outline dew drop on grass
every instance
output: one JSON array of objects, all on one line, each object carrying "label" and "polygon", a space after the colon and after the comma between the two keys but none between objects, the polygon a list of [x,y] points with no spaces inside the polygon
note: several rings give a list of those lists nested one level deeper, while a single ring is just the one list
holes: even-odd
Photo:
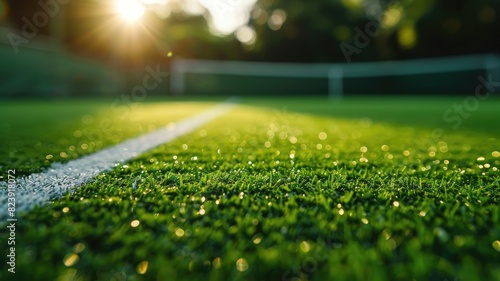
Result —
[{"label": "dew drop on grass", "polygon": [[319,137],[320,140],[326,140],[327,138],[327,134],[324,132],[320,132],[318,137]]},{"label": "dew drop on grass", "polygon": [[258,235],[256,235],[255,237],[254,235],[253,243],[256,244],[256,245],[261,243],[262,239],[262,237]]},{"label": "dew drop on grass", "polygon": [[81,243],[76,243],[78,244],[75,244],[73,248],[73,252],[77,254],[82,252],[85,248],[85,244]]},{"label": "dew drop on grass", "polygon": [[64,265],[68,267],[70,267],[76,264],[79,260],[79,256],[77,254],[73,253],[66,255],[64,259]]},{"label": "dew drop on grass", "polygon": [[444,242],[448,241],[449,237],[449,236],[446,230],[440,227],[436,227],[434,230],[434,235],[438,237],[438,239]]},{"label": "dew drop on grass", "polygon": [[185,233],[183,229],[181,228],[177,228],[175,231],[176,236],[180,237],[184,236]]},{"label": "dew drop on grass", "polygon": [[137,227],[138,225],[139,227],[140,221],[138,220],[134,220],[130,223],[133,228]]},{"label": "dew drop on grass", "polygon": [[247,270],[249,266],[248,262],[243,258],[239,258],[241,259],[238,259],[236,263],[236,267],[238,271],[243,272]]},{"label": "dew drop on grass", "polygon": [[311,248],[308,242],[307,241],[303,241],[299,244],[301,245],[299,246],[301,251],[305,253],[309,252]]},{"label": "dew drop on grass", "polygon": [[492,245],[492,246],[495,250],[500,252],[500,240],[497,240],[493,242]]},{"label": "dew drop on grass", "polygon": [[141,274],[145,274],[147,271],[149,263],[148,261],[144,261],[140,262],[137,266],[136,271],[137,269],[137,273]]},{"label": "dew drop on grass", "polygon": [[212,264],[215,269],[219,269],[222,265],[222,261],[220,257],[216,257],[213,261]]}]

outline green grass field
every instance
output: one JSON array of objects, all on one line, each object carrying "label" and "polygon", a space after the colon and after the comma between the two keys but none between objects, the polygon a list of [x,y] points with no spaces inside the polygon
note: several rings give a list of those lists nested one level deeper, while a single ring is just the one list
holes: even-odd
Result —
[{"label": "green grass field", "polygon": [[[463,98],[394,98],[373,97],[331,101],[320,98],[265,99],[243,98],[233,111],[172,142],[160,146],[100,176],[74,193],[18,216],[16,231],[16,274],[11,274],[2,266],[0,280],[315,280],[500,280],[500,111],[500,98],[483,101],[457,129],[443,120],[443,113],[455,103],[463,103]],[[218,103],[218,98],[207,101],[156,101],[113,110],[109,101],[63,102],[56,103],[12,101],[0,104],[2,171],[15,168],[20,176],[42,171],[55,162],[66,162],[191,116]],[[431,132],[438,127],[447,135],[438,138]],[[6,245],[7,233],[2,232],[2,244]]]}]

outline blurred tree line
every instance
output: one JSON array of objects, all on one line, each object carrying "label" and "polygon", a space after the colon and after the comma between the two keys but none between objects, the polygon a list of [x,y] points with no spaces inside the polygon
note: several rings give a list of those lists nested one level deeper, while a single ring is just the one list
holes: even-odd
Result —
[{"label": "blurred tree line", "polygon": [[[324,0],[309,1],[276,0],[260,0],[254,10],[254,15],[250,25],[255,27],[258,37],[250,57],[261,60],[280,61],[346,62],[346,54],[351,54],[352,61],[364,61],[388,59],[398,59],[441,56],[500,51],[500,23],[497,19],[500,15],[500,1],[482,0],[469,1],[463,0],[345,0],[338,1]],[[285,12],[286,18],[281,26],[273,25],[273,15],[279,20],[280,9]]]},{"label": "blurred tree line", "polygon": [[[170,0],[167,14],[159,17],[158,6],[150,6],[140,27],[112,21],[115,15],[111,6],[112,1],[82,0],[70,0],[65,6],[64,23],[61,39],[70,49],[79,54],[100,59],[119,57],[122,63],[141,65],[145,62],[155,60],[170,52],[178,56],[187,58],[309,62],[329,62],[364,61],[442,56],[500,51],[500,21],[500,1],[496,0],[318,0],[311,1],[297,0],[258,0],[252,10],[250,20],[247,25],[226,36],[213,36],[206,22],[211,16],[208,12],[193,14],[183,10],[180,0]],[[13,24],[19,27],[23,25],[22,17],[31,17],[39,8],[38,1],[20,0],[0,0],[9,7],[8,17]],[[48,27],[40,28],[41,33],[50,34],[55,32]],[[239,0],[212,0],[217,2],[237,4]]]},{"label": "blurred tree line", "polygon": [[[176,13],[164,22],[164,41],[178,56],[194,58],[249,60],[291,62],[327,62],[366,61],[444,56],[479,53],[500,52],[500,1],[496,0],[319,0],[312,1],[295,0],[258,0],[251,12],[251,18],[247,26],[255,32],[256,38],[248,43],[239,42],[238,36],[215,37],[210,34],[201,16],[189,17],[179,17]],[[223,2],[228,0],[214,0]]]}]

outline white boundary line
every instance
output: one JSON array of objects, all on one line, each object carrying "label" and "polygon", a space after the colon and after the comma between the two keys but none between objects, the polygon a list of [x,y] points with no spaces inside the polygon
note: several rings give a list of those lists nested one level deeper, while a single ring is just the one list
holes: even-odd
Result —
[{"label": "white boundary line", "polygon": [[[42,205],[62,196],[69,192],[75,191],[101,173],[112,170],[117,164],[126,162],[141,154],[162,144],[170,142],[179,137],[193,131],[202,125],[224,114],[233,108],[236,104],[230,101],[226,101],[197,115],[187,119],[177,122],[175,128],[162,128],[155,131],[123,142],[114,146],[103,149],[95,153],[81,157],[63,164],[59,163],[55,163],[44,172],[36,173],[16,180],[16,188],[15,192],[16,204],[16,212],[23,212],[31,210],[36,206]],[[2,206],[7,206],[7,201],[8,195],[6,182],[0,182],[0,201]],[[6,220],[8,215],[6,208],[0,211],[0,220]]]}]

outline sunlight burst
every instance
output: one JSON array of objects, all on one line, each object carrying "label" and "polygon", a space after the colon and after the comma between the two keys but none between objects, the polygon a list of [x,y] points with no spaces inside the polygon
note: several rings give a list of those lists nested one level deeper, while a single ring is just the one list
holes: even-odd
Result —
[{"label": "sunlight burst", "polygon": [[138,1],[134,0],[117,0],[117,10],[121,17],[128,21],[136,21],[141,18],[145,11],[145,8]]}]

